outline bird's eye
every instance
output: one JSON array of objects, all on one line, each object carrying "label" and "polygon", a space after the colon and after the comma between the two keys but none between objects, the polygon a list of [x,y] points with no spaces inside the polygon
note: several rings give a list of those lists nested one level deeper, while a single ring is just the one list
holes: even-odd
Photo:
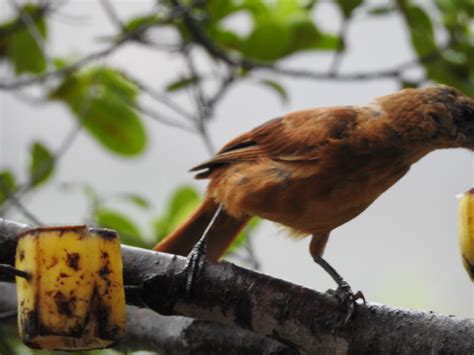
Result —
[{"label": "bird's eye", "polygon": [[466,118],[468,120],[474,120],[474,107],[468,106],[464,106],[462,110],[462,114],[464,118]]}]

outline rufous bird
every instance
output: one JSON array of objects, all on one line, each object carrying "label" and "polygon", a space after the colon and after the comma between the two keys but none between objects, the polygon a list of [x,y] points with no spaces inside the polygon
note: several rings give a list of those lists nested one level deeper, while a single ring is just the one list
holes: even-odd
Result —
[{"label": "rufous bird", "polygon": [[359,215],[378,197],[407,173],[411,165],[434,150],[448,148],[466,148],[474,151],[474,101],[455,89],[444,85],[417,89],[406,89],[377,99],[365,106],[345,106],[300,110],[269,121],[230,141],[211,159],[190,170],[199,172],[195,178],[210,180],[206,195],[201,205],[187,221],[154,248],[158,251],[187,256],[204,233],[199,249],[203,249],[207,238],[207,258],[217,261],[252,216],[258,216],[288,227],[295,235],[312,235],[309,250],[315,262],[321,265],[339,285],[336,293],[347,306],[350,315],[358,295],[354,295],[346,282],[322,257],[331,231]]}]

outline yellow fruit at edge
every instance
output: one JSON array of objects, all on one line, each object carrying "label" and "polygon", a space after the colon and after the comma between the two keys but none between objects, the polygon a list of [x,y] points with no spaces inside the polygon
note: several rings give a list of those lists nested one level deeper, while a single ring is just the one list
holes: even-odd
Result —
[{"label": "yellow fruit at edge", "polygon": [[463,264],[472,281],[474,282],[474,189],[471,189],[463,194],[460,199],[458,216],[459,220],[459,243]]},{"label": "yellow fruit at edge", "polygon": [[49,227],[33,229],[22,233],[19,237],[16,258],[16,268],[26,271],[32,276],[27,280],[17,277],[18,321],[20,335],[25,343],[31,347],[52,350],[82,350],[109,347],[119,340],[125,332],[125,300],[122,277],[122,263],[119,239],[115,232],[98,229],[88,231],[87,226],[72,226],[68,227]]}]

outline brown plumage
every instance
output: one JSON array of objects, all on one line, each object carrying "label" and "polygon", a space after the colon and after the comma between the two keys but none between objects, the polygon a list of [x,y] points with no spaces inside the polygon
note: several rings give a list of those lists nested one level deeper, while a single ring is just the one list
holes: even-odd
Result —
[{"label": "brown plumage", "polygon": [[209,178],[210,182],[204,203],[186,223],[155,247],[155,250],[186,255],[204,231],[219,203],[223,205],[225,211],[210,231],[208,243],[208,256],[215,261],[222,254],[251,216],[255,215],[288,226],[296,235],[313,235],[309,250],[314,258],[322,255],[330,232],[361,213],[382,193],[402,177],[416,161],[435,149],[463,147],[474,150],[474,102],[455,89],[443,85],[420,89],[409,89],[379,98],[367,106],[348,106],[302,110],[270,121],[230,141],[211,159],[191,170],[199,172],[196,178]]}]

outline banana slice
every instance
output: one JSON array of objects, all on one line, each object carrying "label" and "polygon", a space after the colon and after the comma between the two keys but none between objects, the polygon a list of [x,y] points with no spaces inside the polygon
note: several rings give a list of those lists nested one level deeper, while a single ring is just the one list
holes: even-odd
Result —
[{"label": "banana slice", "polygon": [[125,332],[125,300],[122,277],[122,264],[119,238],[115,232],[101,229],[88,230],[86,226],[69,226],[65,227],[48,227],[29,230],[19,236],[16,258],[16,268],[26,271],[30,274],[30,279],[16,278],[19,310],[18,321],[20,335],[25,343],[31,347],[50,350],[83,350],[109,347],[119,340]]},{"label": "banana slice", "polygon": [[472,282],[474,282],[474,188],[462,194],[460,198],[459,209],[459,243],[461,254],[463,264]]}]

